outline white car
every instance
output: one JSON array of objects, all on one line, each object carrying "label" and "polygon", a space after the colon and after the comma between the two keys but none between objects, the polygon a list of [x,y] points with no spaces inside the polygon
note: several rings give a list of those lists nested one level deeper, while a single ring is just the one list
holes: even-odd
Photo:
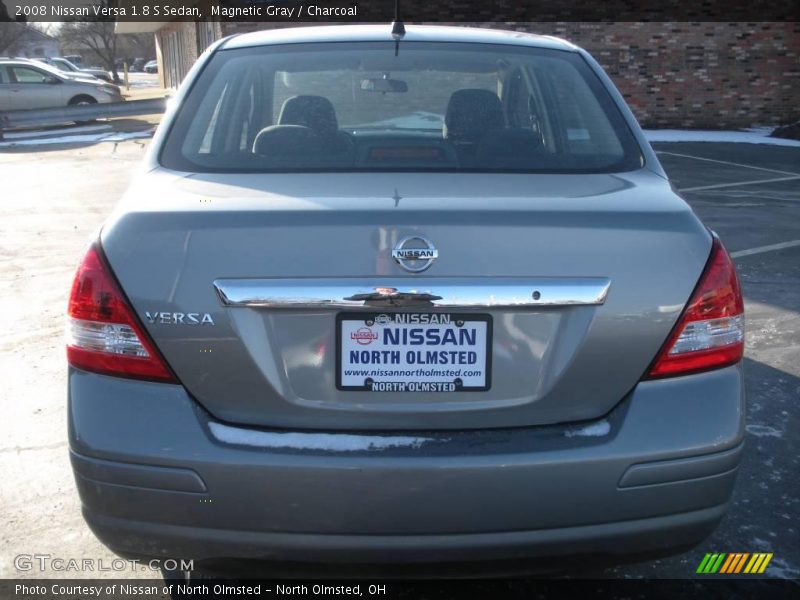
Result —
[{"label": "white car", "polygon": [[118,87],[89,76],[81,78],[68,76],[51,66],[33,61],[18,59],[0,61],[0,111],[49,108],[72,105],[119,102],[124,100]]}]

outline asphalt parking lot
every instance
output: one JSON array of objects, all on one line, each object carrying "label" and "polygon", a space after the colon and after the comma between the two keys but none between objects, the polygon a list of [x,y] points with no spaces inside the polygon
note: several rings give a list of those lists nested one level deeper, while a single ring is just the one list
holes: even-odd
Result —
[{"label": "asphalt parking lot", "polygon": [[[0,286],[0,377],[4,385],[0,398],[0,503],[4,510],[0,534],[0,577],[153,576],[148,571],[80,573],[15,569],[14,558],[21,554],[48,554],[53,557],[102,559],[109,564],[114,556],[98,542],[83,523],[69,465],[66,439],[63,316],[73,271],[84,247],[126,186],[141,157],[145,140],[78,146],[34,146],[0,152]],[[706,223],[717,231],[737,262],[746,298],[747,320],[746,372],[748,395],[747,447],[729,514],[714,535],[697,548],[681,556],[577,574],[583,576],[678,578],[692,577],[705,552],[774,552],[766,577],[800,578],[799,493],[800,387],[800,147],[714,143],[663,143],[654,145],[674,183]]]}]

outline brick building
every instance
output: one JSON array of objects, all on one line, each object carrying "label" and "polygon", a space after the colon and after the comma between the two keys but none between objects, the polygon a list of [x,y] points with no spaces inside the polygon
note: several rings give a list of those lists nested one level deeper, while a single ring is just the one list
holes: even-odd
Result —
[{"label": "brick building", "polygon": [[[792,123],[800,120],[800,22],[495,22],[491,23],[453,23],[449,24],[511,29],[562,37],[588,50],[606,69],[629,103],[640,122],[646,127],[732,128]],[[203,49],[216,39],[234,33],[286,26],[279,23],[230,22],[118,23],[118,32],[151,31],[155,32],[162,85],[168,88],[176,87]]]}]

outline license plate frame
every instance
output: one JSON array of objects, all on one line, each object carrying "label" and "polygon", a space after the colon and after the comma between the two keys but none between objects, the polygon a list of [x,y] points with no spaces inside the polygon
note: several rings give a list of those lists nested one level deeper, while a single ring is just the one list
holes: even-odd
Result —
[{"label": "license plate frame", "polygon": [[[444,393],[451,392],[483,392],[491,389],[492,364],[492,315],[483,313],[434,312],[425,310],[412,312],[368,311],[339,312],[336,317],[335,332],[335,382],[337,390],[346,391],[411,393],[422,392]],[[475,385],[475,376],[464,379],[472,380],[472,384],[465,384],[461,378],[438,377],[436,381],[389,380],[377,376],[361,385],[353,385],[352,375],[347,375],[348,381],[344,382],[344,369],[352,366],[349,360],[344,365],[343,354],[351,348],[345,348],[343,336],[344,324],[349,321],[361,322],[363,327],[358,329],[369,329],[372,336],[379,335],[383,328],[389,325],[411,328],[415,326],[425,329],[434,326],[440,326],[457,331],[463,326],[473,322],[483,324],[483,335],[486,344],[479,344],[481,327],[478,327],[474,347],[470,350],[456,349],[455,352],[476,352],[480,349],[483,353],[482,385]],[[451,372],[457,370],[468,373],[481,364],[479,359],[474,365],[446,365],[411,365],[404,363],[393,370],[408,369],[438,369]],[[436,322],[395,322],[395,315],[401,315],[402,319],[407,321],[434,319]],[[427,389],[446,383],[454,384],[441,389]],[[393,385],[380,385],[380,389],[372,389],[376,383],[381,384],[389,383]],[[365,341],[364,346],[370,345],[375,338],[369,341]],[[448,318],[450,322],[443,322],[443,318]],[[358,336],[366,336],[368,332],[364,332]],[[405,384],[405,389],[399,384]],[[467,333],[464,339],[468,339]]]}]

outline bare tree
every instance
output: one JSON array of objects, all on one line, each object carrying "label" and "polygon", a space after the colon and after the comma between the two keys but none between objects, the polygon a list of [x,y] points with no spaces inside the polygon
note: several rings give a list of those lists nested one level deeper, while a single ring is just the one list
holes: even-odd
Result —
[{"label": "bare tree", "polygon": [[[112,74],[115,81],[119,79],[116,65],[117,53],[117,37],[115,33],[115,20],[111,18],[99,18],[94,21],[66,21],[61,26],[59,35],[63,42],[77,48],[83,48],[93,53]],[[105,7],[109,7],[115,4],[114,0],[96,0],[96,4]]]},{"label": "bare tree", "polygon": [[14,21],[8,14],[6,7],[2,1],[0,1],[0,54],[13,53],[18,43],[25,35],[29,26],[23,21]]},{"label": "bare tree", "polygon": [[0,55],[11,54],[15,53],[17,45],[22,39],[30,26],[25,23],[0,21]]},{"label": "bare tree", "polygon": [[139,57],[149,60],[155,57],[155,42],[153,33],[132,33],[118,35],[118,57],[129,60]]}]

